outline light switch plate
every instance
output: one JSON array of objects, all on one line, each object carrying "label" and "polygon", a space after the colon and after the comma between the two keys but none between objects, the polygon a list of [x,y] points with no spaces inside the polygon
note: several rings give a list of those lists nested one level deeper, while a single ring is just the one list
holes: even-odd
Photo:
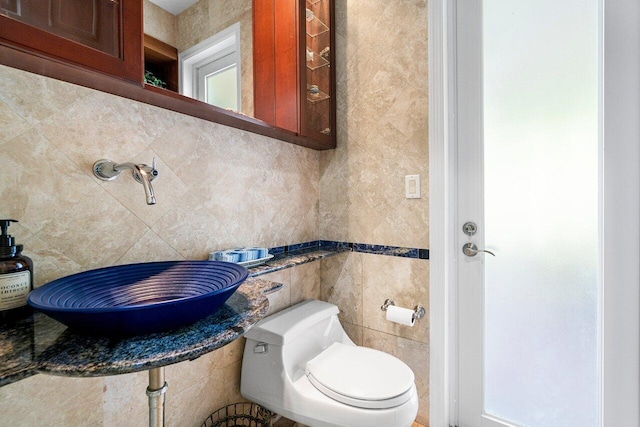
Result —
[{"label": "light switch plate", "polygon": [[405,194],[406,198],[410,199],[414,199],[421,198],[421,194],[420,175],[405,175]]}]

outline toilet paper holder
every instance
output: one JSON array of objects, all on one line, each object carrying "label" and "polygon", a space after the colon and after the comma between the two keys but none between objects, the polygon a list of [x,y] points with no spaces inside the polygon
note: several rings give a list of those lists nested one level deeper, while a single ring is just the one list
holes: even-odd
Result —
[{"label": "toilet paper holder", "polygon": [[[426,313],[426,311],[424,307],[420,305],[416,305],[414,308],[414,312],[413,317],[414,320],[421,319]],[[388,307],[390,306],[394,306],[396,305],[393,299],[386,299],[381,307],[382,312],[383,311],[387,311]]]}]

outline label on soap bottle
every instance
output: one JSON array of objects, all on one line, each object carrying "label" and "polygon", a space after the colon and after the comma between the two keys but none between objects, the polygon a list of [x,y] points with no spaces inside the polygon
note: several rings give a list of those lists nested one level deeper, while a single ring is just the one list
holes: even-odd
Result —
[{"label": "label on soap bottle", "polygon": [[21,307],[27,305],[27,298],[29,294],[31,279],[29,270],[19,272],[7,274],[0,274],[0,311]]}]

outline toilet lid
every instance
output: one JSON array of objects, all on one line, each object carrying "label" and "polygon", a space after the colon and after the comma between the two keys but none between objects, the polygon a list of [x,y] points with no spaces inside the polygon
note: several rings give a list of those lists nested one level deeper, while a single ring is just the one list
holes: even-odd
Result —
[{"label": "toilet lid", "polygon": [[336,342],[313,359],[307,362],[305,372],[311,383],[324,394],[334,399],[353,406],[368,408],[387,408],[400,405],[410,399],[413,394],[414,375],[411,369],[404,363],[398,359],[386,353],[369,348],[343,344]]}]

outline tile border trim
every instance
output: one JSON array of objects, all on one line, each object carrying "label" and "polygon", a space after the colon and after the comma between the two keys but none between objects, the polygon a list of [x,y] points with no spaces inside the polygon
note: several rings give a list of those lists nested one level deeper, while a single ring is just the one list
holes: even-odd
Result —
[{"label": "tile border trim", "polygon": [[333,241],[321,240],[307,242],[270,248],[269,253],[275,255],[284,255],[318,250],[339,251],[348,251],[372,254],[429,260],[429,249],[399,247],[395,246]]}]

